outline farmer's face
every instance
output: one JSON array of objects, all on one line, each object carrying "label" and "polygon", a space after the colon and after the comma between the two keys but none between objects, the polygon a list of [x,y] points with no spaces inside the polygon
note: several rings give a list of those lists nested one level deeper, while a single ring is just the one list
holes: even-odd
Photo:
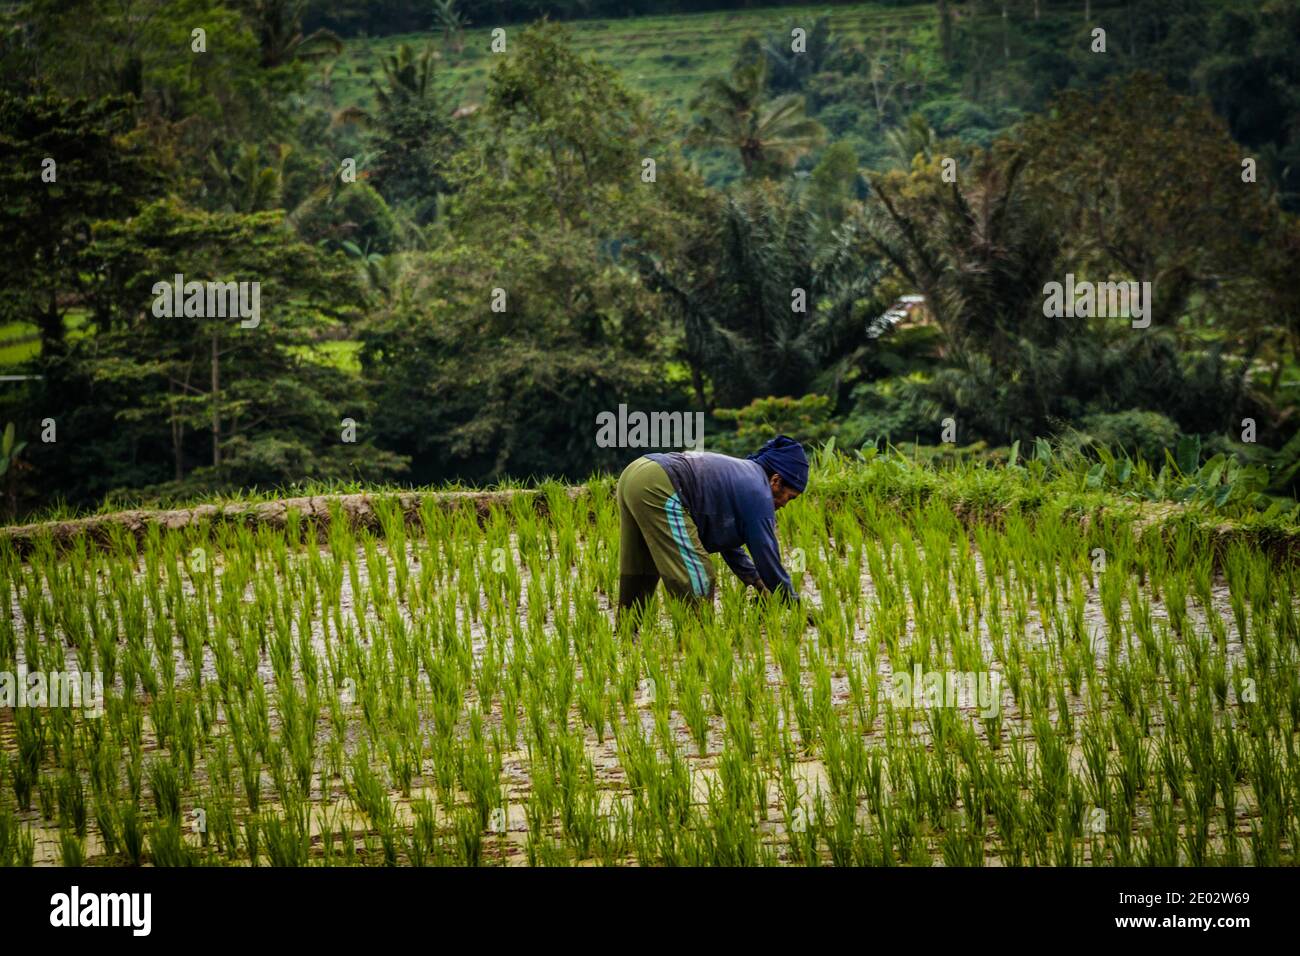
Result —
[{"label": "farmer's face", "polygon": [[774,509],[778,510],[797,497],[800,493],[784,483],[780,475],[774,473],[769,480],[773,498]]}]

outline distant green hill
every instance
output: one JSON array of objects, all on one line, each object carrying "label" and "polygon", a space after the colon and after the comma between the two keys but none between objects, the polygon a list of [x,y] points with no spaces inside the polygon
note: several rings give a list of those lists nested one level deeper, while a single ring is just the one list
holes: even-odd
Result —
[{"label": "distant green hill", "polygon": [[[830,16],[836,35],[859,41],[889,33],[902,33],[913,39],[934,36],[937,20],[934,2],[900,6],[885,6],[875,3],[838,6],[796,5],[763,9],[569,22],[576,46],[583,54],[594,54],[620,70],[632,86],[658,98],[666,106],[684,108],[704,78],[727,70],[741,41],[746,35],[767,35],[794,21],[810,21],[821,16]],[[443,51],[441,34],[430,32],[348,40],[345,52],[334,65],[332,78],[335,97],[340,106],[373,104],[370,74],[380,75],[380,60],[405,42],[421,48],[426,42]],[[492,62],[490,26],[466,30],[463,54],[443,52],[439,84],[442,89],[461,88],[463,103],[481,99]],[[1083,15],[1079,12],[1043,11],[1043,20]],[[1000,20],[990,6],[980,15],[982,19]],[[1031,16],[1027,9],[1017,11],[1016,18]],[[1094,10],[1100,12],[1105,6],[1094,3]],[[506,35],[523,27],[511,26]]]},{"label": "distant green hill", "polygon": [[[825,124],[833,141],[844,140],[854,147],[862,166],[884,165],[884,130],[900,124],[910,110],[921,109],[938,133],[981,144],[1040,104],[1027,103],[1056,79],[1077,73],[1089,42],[1083,4],[1064,8],[1043,3],[1037,20],[1029,4],[1009,5],[1005,22],[997,4],[952,4],[955,60],[945,63],[940,54],[939,21],[936,3],[908,4],[793,5],[749,10],[568,21],[575,48],[617,69],[627,84],[685,120],[705,79],[728,73],[745,38],[780,38],[794,25],[812,26],[820,17],[828,18],[835,41],[861,51],[858,60],[879,62],[877,75],[863,64],[847,73],[825,74],[804,89],[810,113]],[[465,32],[459,53],[437,31],[348,39],[343,53],[318,75],[314,91],[332,109],[375,106],[373,79],[383,79],[383,61],[405,43],[418,52],[430,46],[437,55],[436,88],[451,94],[457,108],[481,103],[496,55],[491,52],[492,26],[477,24]],[[697,155],[708,179],[717,186],[740,174],[732,155]],[[1124,5],[1091,3],[1092,22],[1106,24],[1118,37],[1128,22]],[[883,123],[876,109],[881,101],[895,106]],[[1124,69],[1119,48],[1107,67]],[[507,40],[524,28],[519,24],[506,26]],[[901,89],[907,89],[905,109],[898,109]]]}]

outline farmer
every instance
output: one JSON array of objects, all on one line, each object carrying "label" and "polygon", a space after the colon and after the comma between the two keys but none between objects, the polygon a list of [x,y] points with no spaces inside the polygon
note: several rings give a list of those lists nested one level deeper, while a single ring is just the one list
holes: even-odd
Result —
[{"label": "farmer", "polygon": [[783,435],[769,441],[745,460],[707,452],[678,452],[646,455],[631,463],[620,476],[617,487],[620,521],[619,617],[646,606],[662,577],[668,593],[703,604],[711,604],[715,585],[713,564],[708,554],[720,552],[732,571],[748,585],[798,603],[790,578],[781,563],[776,537],[775,512],[804,491],[808,477],[808,462],[803,448],[798,442]]}]

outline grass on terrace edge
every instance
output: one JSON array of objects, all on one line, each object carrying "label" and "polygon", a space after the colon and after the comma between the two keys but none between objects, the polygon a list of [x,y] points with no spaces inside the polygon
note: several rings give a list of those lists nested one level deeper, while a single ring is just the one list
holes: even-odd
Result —
[{"label": "grass on terrace edge", "polygon": [[[1109,476],[1097,482],[1095,462],[1081,455],[1055,450],[1022,463],[1014,457],[1005,463],[964,460],[941,464],[928,463],[922,458],[923,448],[876,450],[872,445],[848,454],[832,445],[813,453],[811,481],[803,505],[835,507],[850,499],[870,498],[886,505],[912,510],[937,500],[965,518],[977,521],[996,521],[1007,514],[1072,516],[1080,520],[1130,521],[1167,528],[1189,524],[1216,539],[1244,535],[1271,545],[1288,558],[1300,557],[1300,511],[1293,500],[1258,496],[1255,505],[1234,500],[1217,507],[1203,496],[1190,498],[1186,490],[1195,476],[1183,476],[1167,466],[1160,474],[1140,465],[1122,485]],[[96,511],[56,505],[27,516],[9,527],[109,515],[130,510],[183,510],[201,505],[251,505],[290,498],[365,494],[374,497],[415,493],[534,490],[544,492],[567,483],[552,478],[508,479],[478,488],[455,481],[427,487],[347,481],[307,481],[274,488],[251,488],[226,493],[167,499],[117,499],[102,503]],[[617,476],[601,472],[579,486],[612,485]]]}]

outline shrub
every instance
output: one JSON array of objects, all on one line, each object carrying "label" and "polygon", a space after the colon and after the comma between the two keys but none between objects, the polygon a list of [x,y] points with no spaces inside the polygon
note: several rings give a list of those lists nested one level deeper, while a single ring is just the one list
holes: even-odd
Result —
[{"label": "shrub", "polygon": [[735,433],[719,435],[712,443],[717,450],[730,454],[748,454],[777,434],[784,434],[797,439],[806,445],[818,445],[835,436],[836,426],[830,419],[833,404],[828,396],[810,394],[797,399],[789,397],[769,397],[757,399],[741,409],[716,409],[715,417],[723,421],[734,421],[738,427]]},{"label": "shrub", "polygon": [[327,242],[336,247],[347,240],[365,251],[382,254],[392,251],[397,245],[398,225],[388,205],[380,194],[366,183],[357,182],[333,197],[320,197],[309,200],[300,213],[297,222],[298,233],[307,241],[314,244]]},{"label": "shrub", "polygon": [[856,447],[868,442],[886,441],[896,444],[919,441],[933,443],[939,441],[941,426],[941,406],[927,394],[922,375],[915,374],[905,378],[883,379],[860,386],[853,391],[854,411],[840,426],[841,444],[845,447]]},{"label": "shrub", "polygon": [[1179,428],[1171,419],[1157,412],[1138,409],[1130,409],[1122,412],[1089,415],[1081,421],[1082,431],[1089,437],[1113,450],[1122,450],[1135,458],[1140,457],[1156,466],[1163,462],[1165,449],[1176,448],[1180,434]]}]

